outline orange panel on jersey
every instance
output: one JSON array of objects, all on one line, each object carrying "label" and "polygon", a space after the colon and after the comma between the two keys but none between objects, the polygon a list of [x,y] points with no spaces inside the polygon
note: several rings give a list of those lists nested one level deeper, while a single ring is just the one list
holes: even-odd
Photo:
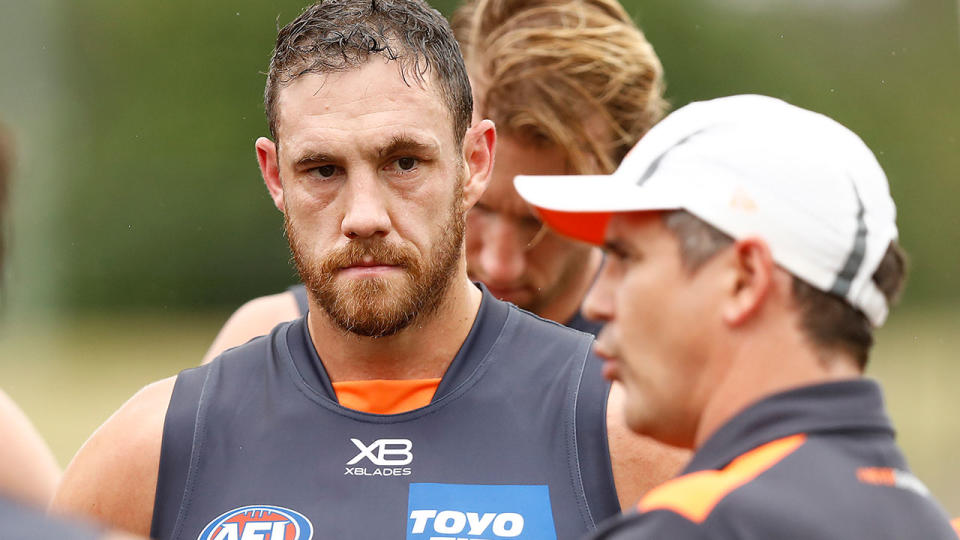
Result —
[{"label": "orange panel on jersey", "polygon": [[345,407],[359,411],[376,414],[396,414],[416,409],[428,405],[435,393],[441,378],[431,379],[399,380],[374,380],[335,382],[333,386],[340,404]]},{"label": "orange panel on jersey", "polygon": [[960,536],[960,518],[957,518],[953,520],[952,519],[951,523],[958,535],[959,538]]},{"label": "orange panel on jersey", "polygon": [[740,456],[723,469],[718,471],[711,470],[694,472],[671,480],[650,491],[638,504],[638,510],[643,512],[661,509],[673,511],[696,523],[702,523],[718,503],[733,490],[749,482],[770,468],[800,447],[806,440],[806,434],[798,434],[770,442]]}]

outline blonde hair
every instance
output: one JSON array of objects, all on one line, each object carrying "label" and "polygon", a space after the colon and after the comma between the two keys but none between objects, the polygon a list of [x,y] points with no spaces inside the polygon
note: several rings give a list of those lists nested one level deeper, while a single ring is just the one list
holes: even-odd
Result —
[{"label": "blonde hair", "polygon": [[475,106],[482,117],[492,119],[503,134],[541,145],[557,145],[565,150],[574,174],[611,173],[629,150],[665,113],[667,105],[663,97],[662,66],[652,47],[617,0],[468,0],[453,14],[452,25],[464,56],[474,90]]}]

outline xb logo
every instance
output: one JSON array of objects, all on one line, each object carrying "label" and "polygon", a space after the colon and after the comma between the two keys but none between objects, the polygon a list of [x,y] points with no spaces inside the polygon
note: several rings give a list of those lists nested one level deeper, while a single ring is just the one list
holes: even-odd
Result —
[{"label": "xb logo", "polygon": [[369,459],[374,465],[381,467],[400,466],[409,464],[413,461],[412,448],[412,442],[408,439],[378,439],[368,446],[358,439],[351,438],[351,442],[361,451],[346,465],[353,465],[365,458]]}]

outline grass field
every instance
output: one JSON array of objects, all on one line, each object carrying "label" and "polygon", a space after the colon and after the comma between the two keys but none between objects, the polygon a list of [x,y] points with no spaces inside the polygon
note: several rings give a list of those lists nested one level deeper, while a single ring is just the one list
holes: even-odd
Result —
[{"label": "grass field", "polygon": [[[48,441],[61,464],[65,465],[90,433],[141,386],[196,364],[227,314],[166,316],[125,315],[82,318],[68,323],[8,324],[0,339],[0,384],[25,410]],[[960,308],[895,313],[881,333],[868,373],[885,384],[889,409],[898,430],[898,437],[915,471],[954,516],[960,516],[960,417],[960,363],[954,360],[960,344]]]}]

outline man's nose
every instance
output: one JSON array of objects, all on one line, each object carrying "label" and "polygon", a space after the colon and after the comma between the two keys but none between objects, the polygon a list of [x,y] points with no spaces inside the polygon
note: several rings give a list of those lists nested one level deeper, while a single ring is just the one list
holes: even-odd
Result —
[{"label": "man's nose", "polygon": [[491,220],[480,233],[482,240],[480,262],[485,278],[495,284],[507,285],[515,283],[522,277],[526,266],[524,246],[518,230],[509,220],[500,218]]},{"label": "man's nose", "polygon": [[582,305],[582,312],[585,317],[591,320],[605,322],[613,320],[615,314],[614,309],[614,302],[617,284],[610,271],[609,265],[605,263],[601,269],[600,273],[594,283],[591,287]]},{"label": "man's nose", "polygon": [[385,236],[390,232],[391,223],[385,191],[373,174],[360,172],[351,176],[344,187],[344,214],[341,224],[341,230],[344,235],[352,239],[370,238],[378,235]]}]

